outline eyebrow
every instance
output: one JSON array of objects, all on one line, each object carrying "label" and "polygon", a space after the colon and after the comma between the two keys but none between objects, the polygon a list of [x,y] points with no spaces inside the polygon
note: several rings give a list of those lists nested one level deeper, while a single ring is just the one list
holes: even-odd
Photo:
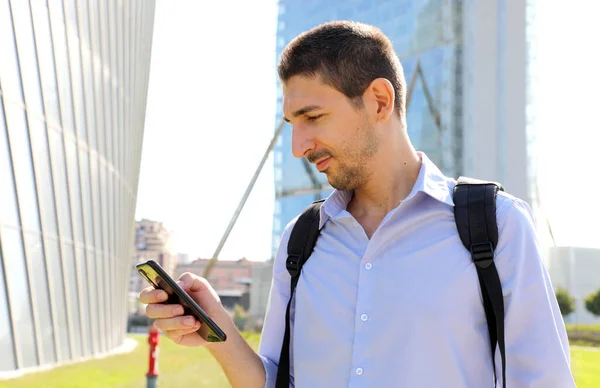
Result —
[{"label": "eyebrow", "polygon": [[[305,114],[315,110],[322,109],[320,106],[313,105],[311,106],[307,106],[302,108],[295,111],[292,115],[294,118]],[[286,122],[290,123],[290,120],[284,116],[283,118]]]}]

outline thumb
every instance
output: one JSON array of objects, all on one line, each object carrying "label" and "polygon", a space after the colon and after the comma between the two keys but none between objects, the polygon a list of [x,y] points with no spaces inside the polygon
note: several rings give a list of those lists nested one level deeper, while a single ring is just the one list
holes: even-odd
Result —
[{"label": "thumb", "polygon": [[203,294],[207,292],[216,295],[216,293],[213,288],[208,281],[204,278],[194,274],[187,272],[182,274],[177,282],[180,287],[190,292]]}]

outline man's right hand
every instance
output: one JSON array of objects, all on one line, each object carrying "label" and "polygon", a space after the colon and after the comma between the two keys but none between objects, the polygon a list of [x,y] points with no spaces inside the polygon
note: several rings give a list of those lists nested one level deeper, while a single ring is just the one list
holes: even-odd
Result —
[{"label": "man's right hand", "polygon": [[[227,335],[227,341],[210,343],[207,347],[222,367],[232,387],[240,387],[249,388],[253,387],[262,388],[266,383],[266,376],[263,364],[259,356],[248,344],[239,332],[230,316],[222,305],[218,296],[206,279],[190,273],[184,273],[177,282],[208,315]],[[156,319],[155,323],[158,328],[164,331],[165,335],[177,343],[186,346],[201,346],[209,344],[197,332],[201,324],[192,316],[193,325],[188,325],[186,319],[190,316],[184,316],[182,306],[176,304],[166,305],[162,303],[168,299],[165,292],[150,287],[143,290],[140,294],[140,301],[147,304],[146,311],[148,317]]]},{"label": "man's right hand", "polygon": [[[147,304],[146,309],[147,317],[156,319],[155,325],[164,332],[167,337],[179,344],[186,346],[202,346],[208,344],[197,332],[201,324],[194,316],[189,315],[183,316],[184,311],[182,306],[178,304],[161,304],[169,298],[165,291],[148,287],[141,292],[139,298],[141,302]],[[179,278],[178,283],[207,314],[212,319],[218,324],[218,317],[225,312],[218,296],[207,280],[199,276],[189,273],[185,273]]]}]

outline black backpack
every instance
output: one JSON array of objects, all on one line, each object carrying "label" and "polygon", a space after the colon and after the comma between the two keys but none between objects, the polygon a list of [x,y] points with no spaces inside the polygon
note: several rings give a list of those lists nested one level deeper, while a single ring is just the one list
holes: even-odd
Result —
[{"label": "black backpack", "polygon": [[[476,268],[480,284],[488,327],[494,370],[494,376],[497,382],[495,366],[495,351],[497,343],[501,354],[503,387],[506,387],[505,371],[504,304],[501,283],[494,262],[494,252],[498,239],[498,230],[496,220],[496,197],[498,190],[503,191],[503,187],[499,183],[483,181],[462,177],[458,180],[453,192],[455,221],[462,243],[470,253]],[[290,306],[292,297],[299,279],[302,267],[311,255],[319,235],[319,211],[324,199],[313,203],[300,215],[292,230],[288,244],[288,255],[286,267],[291,277],[291,290],[286,312],[286,327],[279,360],[276,388],[288,388],[290,364],[289,350],[290,340]]]}]

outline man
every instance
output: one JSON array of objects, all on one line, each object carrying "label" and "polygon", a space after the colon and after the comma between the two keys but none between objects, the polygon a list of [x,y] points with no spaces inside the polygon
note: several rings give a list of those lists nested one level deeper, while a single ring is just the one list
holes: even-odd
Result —
[{"label": "man", "polygon": [[[295,157],[307,157],[336,189],[320,208],[321,233],[310,260],[304,265],[290,311],[292,334],[290,382],[297,387],[494,387],[494,373],[488,331],[477,274],[470,255],[460,241],[454,219],[452,194],[455,181],[444,176],[425,154],[416,152],[407,135],[404,72],[389,40],[377,28],[359,23],[337,22],[322,25],[295,38],[283,52],[278,69],[283,86],[285,120],[292,125],[292,150]],[[503,289],[505,309],[506,381],[508,387],[574,387],[569,367],[569,348],[566,332],[549,278],[540,255],[530,209],[524,201],[499,192],[497,202],[498,242],[495,261]],[[285,311],[290,295],[290,279],[285,263],[292,222],[285,228],[275,263],[270,299],[258,355],[242,339],[207,280],[186,273],[179,281],[228,335],[227,342],[206,344],[195,333],[199,323],[182,315],[181,307],[154,304],[166,299],[161,291],[143,290],[140,299],[148,304],[147,312],[168,337],[185,346],[206,345],[222,366],[233,387],[274,387],[285,325]]]}]

